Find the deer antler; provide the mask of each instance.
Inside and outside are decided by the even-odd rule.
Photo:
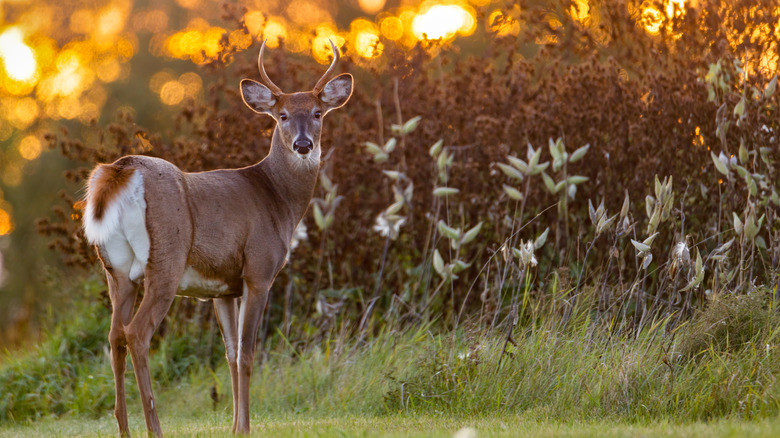
[[[327,78],[334,69],[339,59],[339,51],[336,47],[332,40],[329,40],[333,51],[334,56],[332,61],[328,69],[314,87],[313,90],[315,94],[319,94],[322,90],[326,83]]]
[[[266,72],[264,68],[263,61],[263,56],[265,45],[267,40],[264,40],[261,46],[258,58],[258,68],[263,82],[271,91],[275,96],[279,96],[284,94],[282,90],[271,81]]]

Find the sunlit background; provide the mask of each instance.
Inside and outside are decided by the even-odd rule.
[[[354,0],[332,1],[298,0],[248,0],[243,17],[246,29],[231,30],[220,26],[220,2],[216,0],[71,0],[63,2],[44,0],[0,0],[0,285],[3,280],[3,265],[17,262],[2,255],[8,236],[21,226],[13,208],[6,193],[42,171],[35,164],[46,157],[44,135],[57,124],[72,127],[109,121],[131,96],[152,96],[155,104],[143,109],[153,113],[182,104],[188,99],[202,99],[205,85],[196,67],[218,55],[225,44],[243,51],[255,41],[267,40],[268,46],[307,56],[327,65],[331,51],[328,41],[332,40],[359,66],[381,66],[385,42],[392,41],[407,49],[427,40],[454,41],[461,38],[518,36],[525,18],[519,6],[508,7],[490,0]],[[673,35],[672,18],[682,17],[698,0],[668,0],[640,3],[632,13],[642,18],[637,23],[651,39],[661,32]],[[598,9],[587,0],[572,0],[567,12],[579,26],[598,26]],[[777,47],[749,66],[757,71],[777,71]],[[538,36],[536,44],[557,44],[555,34]],[[562,26],[558,18],[552,13],[547,19],[552,30]],[[128,111],[139,111],[139,105],[127,106]]]

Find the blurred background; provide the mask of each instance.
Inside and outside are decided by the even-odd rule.
[[[253,163],[266,153],[271,124],[244,112],[236,93],[239,77],[256,77],[255,60],[260,41],[266,38],[271,49],[265,64],[271,78],[287,91],[312,86],[331,59],[328,39],[337,44],[345,57],[340,69],[357,75],[356,95],[345,111],[326,123],[324,145],[345,141],[327,173],[345,197],[330,233],[308,216],[309,236],[292,271],[279,278],[280,290],[289,287],[301,313],[327,314],[319,304],[353,302],[357,315],[374,288],[376,272],[389,240],[371,231],[377,214],[393,193],[388,185],[357,184],[351,177],[376,175],[382,164],[362,150],[365,140],[383,144],[391,134],[391,126],[422,114],[418,140],[411,139],[389,162],[401,162],[420,192],[435,183],[426,164],[414,164],[439,137],[453,149],[464,172],[450,181],[461,186],[465,206],[459,212],[463,225],[487,220],[485,240],[468,254],[476,254],[501,239],[506,198],[494,164],[510,153],[525,156],[527,142],[546,149],[548,139],[563,137],[571,150],[590,143],[592,158],[581,172],[595,182],[589,193],[618,210],[625,190],[651,188],[653,175],[704,175],[711,144],[734,153],[746,131],[761,139],[761,147],[776,147],[776,137],[759,134],[776,112],[762,113],[725,133],[716,133],[720,106],[728,102],[730,112],[749,82],[762,91],[777,71],[780,8],[776,3],[681,0],[648,1],[342,0],[254,0],[224,3],[216,0],[74,0],[63,2],[36,0],[1,0],[0,11],[0,345],[10,346],[39,337],[47,315],[62,314],[82,278],[101,275],[79,233],[79,212],[75,206],[87,169],[97,161],[109,161],[125,153],[146,153],[169,158],[188,171]],[[384,285],[410,303],[420,282],[412,281],[426,258],[429,206],[435,201],[427,194],[418,213],[410,213],[409,234],[389,249],[394,265],[386,267]],[[560,255],[577,242],[565,242],[562,236],[576,235],[587,215],[580,221],[553,220],[556,247],[543,255],[562,266],[579,258]],[[455,309],[473,297],[467,287],[479,274],[466,272],[462,290],[456,286],[438,307]],[[721,59],[724,84],[714,92],[704,78]],[[550,200],[533,186],[525,191],[543,201],[525,211],[527,215],[539,213]],[[586,191],[571,200],[572,211],[587,212]],[[690,207],[706,212],[709,204],[702,199]],[[468,171],[489,175],[478,182]],[[226,125],[248,128],[240,134]]]
[[[243,2],[240,16],[246,27],[236,30],[235,23],[225,24],[222,5],[216,0],[138,1],[127,0],[50,2],[21,0],[0,2],[0,146],[0,309],[3,333],[0,341],[17,342],[39,331],[37,312],[46,308],[54,269],[61,268],[58,257],[46,248],[47,242],[36,233],[35,219],[48,214],[64,184],[61,171],[74,165],[48,149],[45,134],[63,127],[78,132],[84,126],[107,124],[118,112],[127,111],[153,131],[163,132],[185,99],[204,99],[204,82],[198,67],[219,55],[224,42],[242,51],[261,39],[268,39],[268,48],[277,49],[282,41],[287,52],[313,58],[326,66],[332,57],[328,39],[349,52],[357,65],[375,65],[382,54],[381,36],[411,48],[424,36],[451,39],[476,33],[478,27],[474,6],[467,2],[407,2],[376,0],[345,1],[277,0]],[[490,1],[476,1],[475,5],[486,5]]]

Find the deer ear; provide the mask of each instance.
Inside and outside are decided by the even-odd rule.
[[[276,102],[276,98],[269,88],[262,84],[253,80],[247,79],[243,79],[240,84],[240,86],[242,97],[246,105],[255,112],[260,113],[270,114],[273,107]]]
[[[351,96],[353,88],[353,79],[352,75],[348,73],[344,73],[330,80],[323,88],[319,95],[320,99],[326,107],[326,111],[338,108],[344,105]]]

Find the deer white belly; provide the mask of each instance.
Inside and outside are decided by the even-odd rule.
[[[213,298],[221,296],[228,292],[228,284],[219,279],[212,279],[203,277],[199,272],[188,265],[179,283],[180,295],[198,298]]]

